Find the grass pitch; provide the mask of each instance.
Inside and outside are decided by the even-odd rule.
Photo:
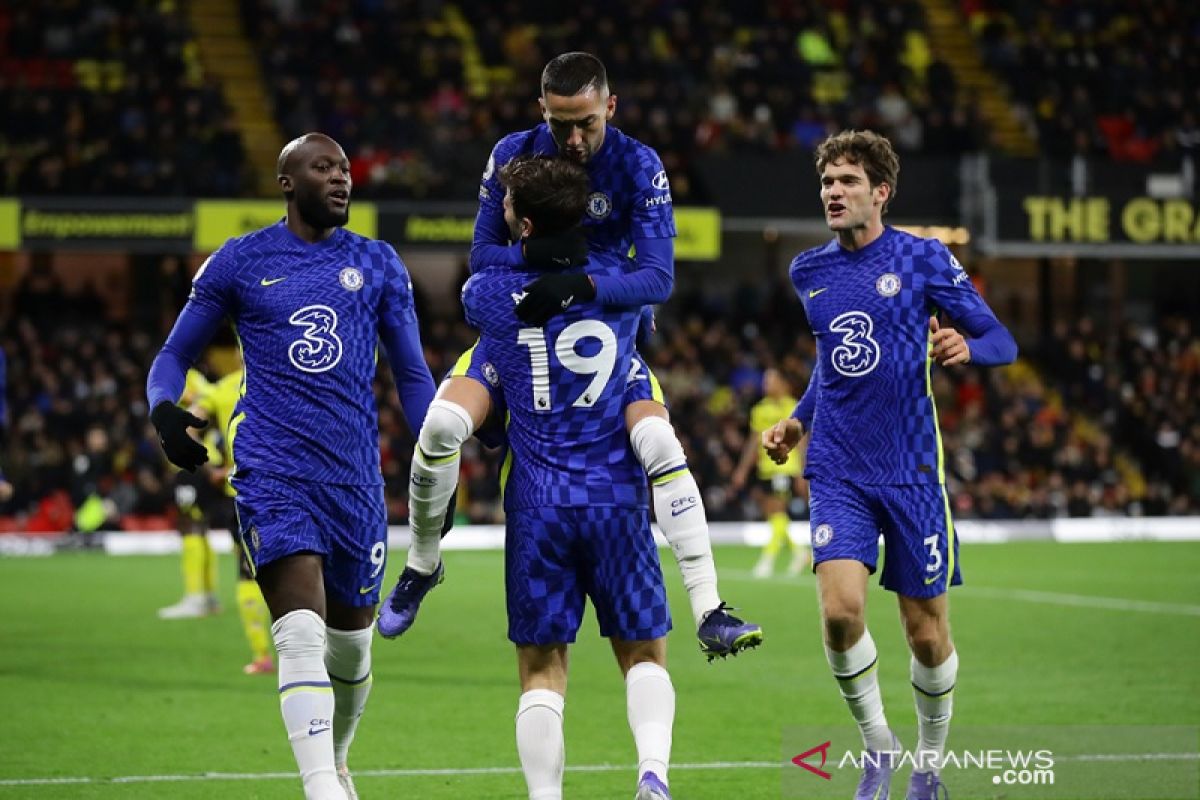
[[[245,677],[239,670],[248,657],[233,607],[233,559],[222,565],[224,614],[201,620],[159,621],[154,610],[177,599],[180,589],[177,558],[74,554],[0,561],[0,690],[6,719],[0,737],[0,798],[296,798],[302,795],[278,711],[274,677]],[[965,586],[952,592],[953,633],[961,656],[954,725],[1200,725],[1200,543],[1083,544],[1016,543],[963,548]],[[397,641],[375,640],[374,691],[349,762],[362,798],[524,798],[524,785],[515,751],[513,722],[518,693],[514,652],[505,637],[502,553],[449,552],[446,582],[431,594],[413,631]],[[764,647],[710,666],[698,653],[683,588],[667,552],[663,554],[677,628],[670,636],[670,670],[678,694],[671,787],[677,798],[779,798],[790,780],[788,729],[795,726],[845,726],[849,718],[826,665],[820,641],[813,578],[754,581],[748,573],[758,553],[743,547],[718,549],[723,595],[766,630]],[[610,651],[589,619],[573,649],[566,710],[567,798],[632,797],[635,751],[625,718],[624,688]],[[892,596],[873,586],[867,614],[880,652],[880,681],[892,727],[912,731],[915,725],[906,651]],[[394,554],[385,586],[390,586],[404,559]]]

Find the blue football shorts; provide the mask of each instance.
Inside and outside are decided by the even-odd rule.
[[[285,556],[305,552],[322,555],[326,594],[348,607],[363,607],[377,604],[386,567],[387,545],[387,520],[383,486],[336,485],[297,480],[261,473],[250,473],[232,480],[238,493],[235,498],[240,542],[255,571]]]
[[[814,477],[810,480],[812,553],[814,566],[825,561],[843,559],[860,561],[874,574],[879,556],[879,538],[883,537],[885,557],[880,583],[887,589],[908,597],[927,598],[943,594],[949,586],[962,584],[958,553],[958,539],[955,535],[947,496],[943,486],[938,484],[900,485],[861,485],[842,480]]]
[[[506,524],[506,585],[510,640],[517,644],[549,645],[574,643],[581,622],[586,598],[591,598],[602,636],[631,640],[652,640],[665,636],[672,626],[658,553],[650,528],[648,508],[593,506],[587,507],[531,508],[508,513]]]

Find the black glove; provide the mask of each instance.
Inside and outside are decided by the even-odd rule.
[[[150,415],[151,421],[157,430],[162,448],[169,461],[185,471],[192,472],[208,460],[207,449],[186,433],[188,428],[204,429],[209,423],[196,417],[168,400],[164,400],[154,407]]]
[[[555,270],[582,266],[587,262],[589,255],[588,242],[582,227],[578,226],[552,236],[539,236],[524,240],[523,251],[527,265],[540,269]]]
[[[453,527],[456,510],[458,490],[451,494],[448,504],[441,532],[441,538],[445,537]]]
[[[525,295],[516,307],[516,315],[523,323],[537,327],[543,326],[552,317],[563,312],[573,304],[584,303],[594,299],[596,294],[595,286],[587,275],[582,273],[548,273],[524,287]]]

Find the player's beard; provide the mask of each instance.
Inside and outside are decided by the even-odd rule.
[[[350,203],[348,199],[345,211],[339,211],[329,208],[324,197],[317,195],[307,195],[298,193],[296,199],[296,208],[302,220],[311,227],[320,230],[344,226],[348,223]]]

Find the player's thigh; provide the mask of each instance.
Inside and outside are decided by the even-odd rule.
[[[624,400],[625,404],[625,416],[627,430],[632,430],[641,420],[654,416],[670,421],[664,393],[657,379],[639,354],[635,353],[631,361],[630,371],[627,376]]]
[[[327,611],[324,584],[322,557],[314,553],[302,552],[287,555],[272,561],[258,570],[257,580],[273,620],[277,620],[289,613],[298,610],[311,610],[324,619]]]
[[[554,645],[574,642],[581,622],[585,603],[584,585],[579,578],[580,565],[576,553],[579,530],[573,508],[540,507],[510,511],[506,518],[505,574],[509,640],[518,645]]]
[[[362,486],[339,485],[335,486],[314,486],[311,497],[315,508],[314,513],[328,541],[328,550],[325,562],[325,587],[330,602],[349,609],[373,609],[378,602],[388,554],[386,506],[382,484]]]
[[[519,675],[522,692],[540,689],[547,689],[565,696],[567,686],[568,664],[568,644],[534,645],[516,645]]]
[[[936,484],[886,487],[881,498],[885,505],[883,532],[885,547],[885,560],[881,582],[884,587],[899,594],[914,598],[931,598],[943,594],[948,587],[962,582],[958,556],[958,541],[955,535],[948,499],[943,486]]]
[[[667,641],[665,637],[649,640],[626,640],[615,637],[609,641],[623,676],[627,674],[632,667],[640,663],[652,663],[665,668],[667,657]]]
[[[596,506],[577,509],[586,547],[584,576],[587,594],[592,600],[602,636],[630,641],[651,640],[665,636],[672,627],[658,552],[650,527],[648,508]]]

